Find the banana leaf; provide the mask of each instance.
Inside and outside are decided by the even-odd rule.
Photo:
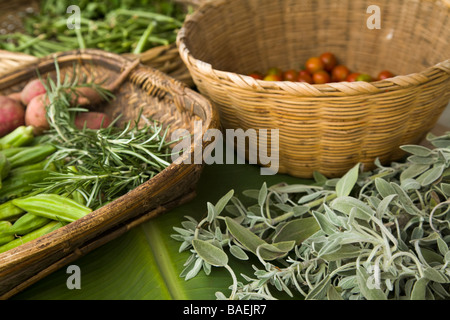
[[[215,294],[218,290],[226,295],[230,293],[231,277],[226,269],[213,267],[209,276],[202,271],[194,278],[186,281],[180,274],[189,255],[189,252],[179,252],[180,243],[169,237],[174,234],[173,227],[180,227],[186,216],[197,218],[207,215],[207,202],[215,203],[230,190],[234,189],[236,195],[240,196],[245,189],[259,189],[264,181],[269,185],[281,182],[294,183],[307,183],[307,181],[280,174],[276,175],[260,175],[260,168],[249,164],[214,164],[206,166],[199,183],[196,198],[192,201],[139,226],[72,263],[78,267],[81,273],[79,289],[68,289],[67,282],[70,275],[66,266],[31,286],[13,297],[14,300],[216,300]],[[244,273],[248,275],[254,274],[250,263],[230,258],[230,264],[237,274]]]

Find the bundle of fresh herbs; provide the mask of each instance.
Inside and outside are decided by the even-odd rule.
[[[316,172],[312,184],[279,184],[268,187],[265,183],[260,189],[243,192],[253,204],[247,205],[231,190],[215,204],[207,203],[207,216],[200,222],[189,216],[171,237],[182,243],[179,251],[191,252],[181,276],[187,280],[196,276],[201,270],[210,275],[212,266],[224,267],[230,272],[232,279],[230,299],[278,299],[282,293],[300,299],[357,300],[450,299],[450,210],[450,132],[442,136],[428,135],[428,140],[434,145],[431,149],[421,145],[408,145],[400,147],[410,155],[404,162],[396,162],[384,167],[377,159],[375,170],[364,172],[359,164],[338,179],[329,179]],[[238,280],[237,271],[230,268],[229,258],[253,261],[254,275],[241,274],[243,281]],[[224,293],[218,291],[216,298],[227,299]]]
[[[168,128],[164,129],[161,123],[145,117],[140,113],[136,119],[127,122],[122,126],[117,126],[120,116],[109,125],[100,129],[78,128],[75,124],[75,116],[81,112],[89,111],[72,102],[74,96],[80,88],[87,87],[94,88],[105,100],[114,97],[112,93],[93,81],[79,83],[79,77],[75,77],[72,81],[67,77],[62,79],[57,61],[55,62],[56,74],[56,82],[49,77],[46,86],[48,100],[47,113],[47,118],[50,128],[39,139],[40,143],[53,145],[57,150],[48,158],[49,163],[54,163],[58,169],[40,183],[36,184],[37,189],[45,193],[66,193],[79,192],[85,199],[86,205],[94,210],[113,200],[147,181],[170,165],[171,153],[170,142],[166,138]]]
[[[182,26],[186,13],[183,6],[171,0],[143,0],[113,1],[77,1],[76,5],[79,9],[79,19],[67,10],[75,3],[68,1],[41,0],[39,13],[25,15],[23,22],[25,31],[1,35],[0,48],[6,50],[14,52],[21,52],[38,57],[45,56],[55,52],[77,49],[92,48],[100,49],[120,54],[125,53],[133,53],[138,54],[159,45],[167,45],[175,42],[178,29]]]

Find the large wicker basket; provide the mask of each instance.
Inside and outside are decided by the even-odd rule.
[[[261,129],[279,129],[279,172],[309,179],[316,170],[330,177],[340,176],[359,161],[369,170],[377,157],[384,163],[400,159],[404,155],[398,146],[419,142],[434,125],[450,99],[450,10],[447,2],[407,0],[398,2],[385,0],[364,1],[295,0],[218,0],[204,5],[186,20],[177,41],[181,57],[187,66],[200,92],[218,106],[224,128]],[[376,75],[382,70],[389,69],[399,76],[382,81],[370,82],[342,82],[317,85],[295,82],[273,82],[256,80],[246,75],[256,70],[263,72],[274,65],[283,69],[300,68],[306,59],[329,51],[335,53],[340,61],[351,69]],[[369,29],[367,26],[369,4],[381,8],[381,29]]]
[[[157,46],[138,55],[134,54],[123,54],[131,59],[139,57],[142,64],[155,68],[192,87],[193,82],[189,72],[182,60],[180,59],[176,44],[172,43],[173,44]],[[6,32],[10,33],[22,30],[22,19],[25,13],[31,11],[37,12],[39,9],[39,0],[15,0],[17,1],[3,2],[0,3],[0,32]],[[12,66],[16,66],[25,62],[35,59],[35,57],[23,54],[21,55],[11,55],[7,52],[0,50],[0,75]],[[199,4],[195,2],[193,3],[187,0],[174,0],[185,6],[187,11],[189,6],[196,8]]]
[[[61,267],[126,232],[131,228],[191,199],[195,196],[195,189],[203,167],[193,160],[194,149],[206,147],[207,142],[192,141],[191,152],[180,159],[187,164],[175,162],[148,181],[114,201],[80,219],[37,239],[0,254],[0,299],[8,298]],[[130,74],[119,90],[115,92],[115,99],[99,108],[114,118],[121,114],[123,122],[135,119],[143,107],[143,115],[161,122],[169,130],[168,138],[173,130],[184,129],[194,132],[194,128],[201,121],[203,135],[208,129],[219,128],[219,119],[209,101],[180,82],[148,66],[139,65]],[[29,80],[37,77],[36,69],[44,77],[55,72],[55,58],[56,56],[63,76],[73,74],[73,64],[77,65],[78,75],[85,74],[87,82],[92,79],[99,83],[113,82],[130,62],[121,56],[96,50],[87,50],[60,53],[50,57],[45,57],[23,67],[11,70],[0,78],[0,95],[8,94],[20,91]],[[203,144],[194,147],[194,143]]]

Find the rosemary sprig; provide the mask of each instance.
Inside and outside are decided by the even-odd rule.
[[[42,192],[63,193],[79,192],[84,198],[87,206],[95,209],[133,189],[150,179],[170,165],[171,153],[170,142],[165,139],[168,128],[164,129],[160,123],[143,117],[142,110],[135,120],[126,122],[122,128],[117,126],[120,117],[116,118],[108,127],[95,130],[84,128],[80,129],[75,126],[74,121],[76,113],[88,111],[72,105],[73,97],[80,86],[89,86],[94,88],[106,99],[113,97],[112,93],[104,89],[100,85],[93,82],[85,82],[80,85],[79,80],[75,75],[71,82],[68,77],[62,80],[60,70],[56,61],[56,81],[48,79],[47,93],[49,102],[47,110],[47,118],[51,128],[41,138],[41,142],[54,144],[57,150],[48,161],[57,164],[57,170],[42,182],[35,186]],[[144,125],[139,124],[144,119]]]
[[[450,299],[450,133],[439,137],[428,135],[428,140],[434,145],[434,149],[412,145],[401,147],[411,155],[403,163],[393,163],[385,168],[377,159],[375,170],[363,172],[359,164],[338,179],[329,179],[315,172],[315,183],[311,185],[295,185],[279,184],[268,187],[265,183],[259,190],[247,190],[243,194],[254,201],[253,205],[245,206],[232,190],[220,199],[217,204],[207,203],[208,214],[202,221],[189,217],[182,223],[182,227],[175,227],[174,239],[181,242],[180,251],[190,251],[190,256],[181,275],[187,280],[196,276],[202,269],[210,275],[212,266],[227,268],[232,276],[231,294],[228,299],[277,299],[277,292],[283,292],[293,297],[308,299],[374,300],[389,299]],[[236,259],[253,261],[254,275],[242,275],[244,282],[237,281],[236,271],[228,265],[228,255]],[[221,300],[228,298],[221,292],[217,292],[216,297]]]

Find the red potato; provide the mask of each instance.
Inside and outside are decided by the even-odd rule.
[[[50,128],[46,116],[46,111],[47,113],[46,107],[49,101],[45,93],[35,97],[29,102],[29,103],[26,109],[25,116],[25,125],[33,127],[33,132],[35,135],[39,135]]]
[[[17,101],[8,97],[4,96],[0,96],[0,137],[5,135],[11,132],[18,127],[25,124],[25,119],[24,121],[25,114],[25,110],[23,106]]]
[[[46,91],[44,84],[42,83],[40,79],[35,79],[31,81],[22,89],[21,94],[21,100],[23,104],[27,106],[34,97],[44,94]]]
[[[111,123],[112,121],[109,116],[104,113],[98,112],[82,112],[77,115],[75,119],[75,126],[80,129],[84,129],[83,128],[86,123],[86,128],[97,130],[97,129],[104,128],[108,127]]]
[[[20,103],[21,105],[22,103],[21,96],[21,92],[15,92],[17,93],[12,93],[7,96],[8,97]]]

